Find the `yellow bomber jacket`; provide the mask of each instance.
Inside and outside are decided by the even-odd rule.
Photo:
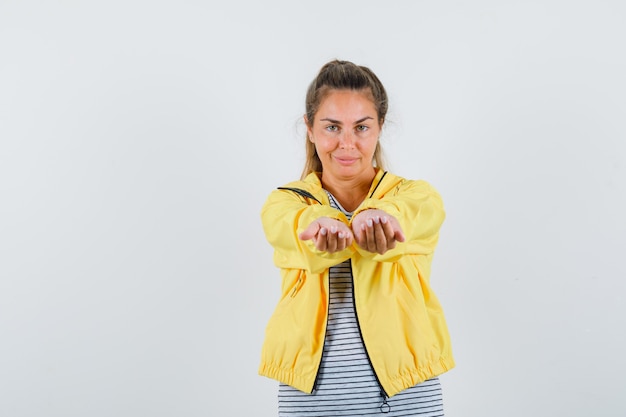
[[[445,372],[454,367],[450,338],[441,305],[430,287],[430,270],[434,251],[445,215],[441,198],[437,191],[425,181],[409,180],[378,170],[368,196],[353,214],[369,209],[380,209],[393,216],[399,221],[406,239],[382,255],[366,251],[354,244],[343,251],[331,254],[317,250],[312,241],[301,241],[298,236],[310,223],[321,217],[331,217],[350,224],[344,214],[332,208],[317,174],[311,173],[304,180],[292,182],[270,194],[261,211],[262,223],[267,239],[274,249],[274,264],[281,269],[282,283],[280,299],[267,325],[258,374],[283,382],[309,394],[313,391],[324,345],[329,298],[329,268],[350,258],[354,279],[354,303],[365,348],[382,389],[390,397],[405,389]]]

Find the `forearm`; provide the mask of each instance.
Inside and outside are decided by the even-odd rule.
[[[352,247],[339,252],[332,253],[316,250],[313,240],[301,240],[299,236],[311,223],[322,217],[332,218],[342,222],[348,224],[347,218],[340,212],[329,206],[318,204],[309,205],[299,197],[286,192],[276,191],[270,195],[261,212],[262,224],[268,241],[274,249],[274,261],[277,266],[283,268],[292,268],[305,269],[315,273],[349,258],[353,252]]]
[[[445,218],[442,200],[438,193],[427,183],[423,181],[406,181],[394,190],[381,198],[366,199],[359,207],[352,218],[354,222],[360,214],[367,210],[379,210],[391,216],[397,221],[404,236],[404,242],[398,242],[394,248],[387,251],[383,255],[366,251],[361,248],[356,248],[362,256],[373,258],[380,261],[393,261],[399,256],[410,253],[415,254],[425,254],[432,253],[437,243],[440,228]]]

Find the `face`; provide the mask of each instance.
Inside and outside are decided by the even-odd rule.
[[[377,111],[369,95],[365,92],[350,90],[331,90],[321,102],[313,121],[307,121],[309,140],[314,143],[318,155],[322,164],[324,181],[333,181],[358,180],[371,181],[374,174],[373,157],[378,141],[381,129],[377,116]]]

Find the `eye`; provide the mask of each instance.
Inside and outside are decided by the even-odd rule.
[[[358,132],[364,132],[368,130],[369,128],[368,126],[364,125],[359,125],[355,127]]]
[[[329,125],[325,128],[330,132],[337,132],[339,129],[340,128],[336,125]]]

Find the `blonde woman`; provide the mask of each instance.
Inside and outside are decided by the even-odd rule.
[[[309,87],[306,97],[306,163],[301,179],[272,191],[262,209],[262,222],[267,239],[274,249],[274,260],[282,275],[281,298],[267,326],[259,373],[280,382],[278,395],[280,416],[359,416],[391,413],[395,416],[443,416],[442,390],[437,376],[454,367],[449,336],[442,309],[430,286],[430,265],[445,215],[440,194],[425,181],[404,179],[385,171],[379,141],[388,108],[387,94],[377,76],[368,68],[345,61],[332,61],[323,66]]]

